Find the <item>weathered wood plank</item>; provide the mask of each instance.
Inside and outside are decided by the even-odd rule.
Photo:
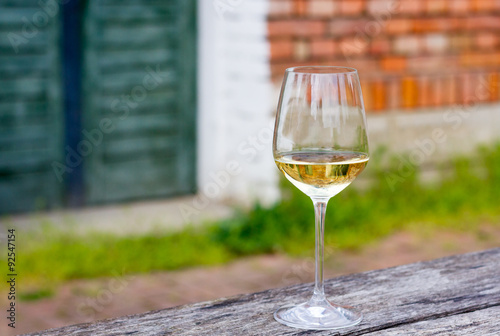
[[[117,48],[121,49],[132,50],[137,48],[152,49],[152,45],[162,46],[166,40],[173,39],[178,39],[180,32],[176,29],[166,24],[158,28],[152,25],[141,27],[143,26],[135,27],[124,27],[108,29],[103,31],[103,35],[98,37],[100,38],[95,42],[107,48],[103,50]]]
[[[395,335],[499,335],[494,333],[500,302],[500,248],[491,250],[446,258],[335,278],[327,281],[327,294],[341,304],[352,304],[364,313],[364,321],[357,327],[339,332],[325,331],[306,331],[285,327],[274,321],[272,314],[275,309],[284,304],[300,302],[308,298],[312,290],[312,284],[306,284],[184,306],[86,324],[77,325],[30,334],[51,336],[68,335],[254,335],[364,335],[372,336]],[[456,331],[461,326],[468,329]]]
[[[0,174],[2,177],[1,181],[9,176],[19,174],[43,171],[49,171],[53,172],[50,165],[58,156],[57,154],[46,149],[36,149],[34,150],[26,150],[14,152],[12,151],[6,152],[2,152],[0,158]],[[32,182],[36,183],[36,178]],[[41,184],[41,181],[37,182]]]
[[[99,98],[95,105],[96,106],[94,111],[99,112],[98,117],[101,118],[105,116],[118,116],[122,121],[126,119],[130,116],[136,116],[159,115],[163,114],[174,115],[181,113],[179,107],[180,103],[178,97],[178,92],[171,90],[173,91],[155,92],[148,95],[148,98],[133,108],[127,108],[124,112],[123,108],[125,103],[115,95],[108,95],[106,96],[102,94],[97,98]],[[121,103],[113,109],[113,103],[117,102]]]
[[[47,123],[49,120],[50,115],[46,113],[48,104],[45,102],[40,103],[16,102],[14,103],[0,103],[0,129],[1,131],[15,127],[22,127]]]
[[[101,6],[96,18],[106,25],[119,24],[156,23],[167,20],[174,21],[179,9],[176,3],[172,3],[168,6],[161,6],[155,5],[154,7],[141,5],[129,6],[124,6],[121,4],[117,6]]]
[[[4,7],[14,8],[27,7],[34,7],[39,6],[39,2],[36,0],[0,0],[0,5]]]
[[[0,213],[10,211],[22,211],[27,208],[35,210],[45,209],[49,205],[58,205],[61,199],[60,192],[61,188],[55,188],[59,183],[56,178],[55,174],[51,171],[40,171],[42,172],[10,175],[0,179]],[[0,174],[4,172],[0,166]]]
[[[37,30],[27,35],[25,30],[26,22],[33,22],[33,15],[40,12],[42,3],[36,0],[0,0],[0,184],[0,213],[43,209],[62,204],[61,192],[64,186],[57,181],[50,164],[55,160],[60,161],[63,154],[62,135],[62,109],[59,60],[60,50],[59,28],[60,12],[47,16],[46,22],[40,25],[34,24]]]
[[[156,108],[160,113],[145,115],[134,115],[128,116],[122,119],[114,116],[110,117],[111,120],[116,127],[107,139],[122,138],[134,138],[149,134],[156,137],[161,136],[168,136],[176,133],[176,129],[178,125],[178,122],[175,118],[175,113],[168,114],[168,110]]]
[[[194,163],[195,159],[195,77],[196,13],[194,0],[99,0],[86,3],[85,35],[83,124],[86,130],[97,129],[104,115],[112,118],[115,129],[103,138],[102,145],[96,147],[86,159],[85,181],[87,201],[93,203],[126,200],[139,197],[154,197],[191,192],[195,187]]]
[[[164,136],[160,137],[137,138],[108,141],[104,147],[102,153],[104,162],[108,163],[125,162],[135,161],[147,158],[149,158],[151,163],[157,158],[163,158],[174,155],[176,151],[175,137],[171,136]],[[153,164],[150,168],[154,168]]]
[[[101,0],[100,3],[101,5],[109,7],[114,6],[130,6],[132,7],[140,5],[147,5],[162,6],[166,6],[170,7],[174,3],[175,5],[176,0]]]
[[[19,27],[21,30],[25,22],[23,19],[32,20],[34,15],[40,12],[41,8],[38,6],[34,6],[30,8],[24,8],[20,7],[16,8],[12,8],[7,11],[0,11],[0,29],[11,28],[15,28]],[[42,25],[35,27],[40,31],[47,27],[47,25]]]
[[[25,78],[32,78],[36,76],[42,78],[46,78],[50,73],[50,60],[42,55],[34,55],[24,54],[20,56],[12,57],[12,55],[4,56],[0,56],[0,74],[2,75],[1,79],[4,80],[10,78],[18,79]]]
[[[11,101],[17,98],[32,97],[37,97],[40,99],[45,99],[46,92],[47,80],[40,78],[35,78],[25,79],[21,78],[19,79],[5,80],[0,80],[0,97],[2,97],[2,101]]]
[[[39,141],[49,137],[50,133],[49,134],[50,130],[49,126],[41,124],[43,125],[35,125],[23,127],[12,127],[8,129],[3,129],[0,135],[0,146],[3,147],[7,144],[15,148],[22,142],[30,142],[35,143]]]
[[[157,50],[149,50],[147,53],[142,50],[115,51],[101,52],[100,57],[97,61],[103,75],[111,74],[125,70],[132,69],[142,70],[142,79],[143,79],[146,68],[152,65],[159,65],[159,68],[164,69],[178,59],[178,55],[171,50],[163,49],[159,49]]]
[[[149,157],[144,157],[144,155],[134,155],[137,161],[124,161],[116,163],[101,165],[101,168],[96,172],[95,177],[101,180],[100,185],[102,194],[106,201],[124,200],[123,189],[127,190],[126,199],[131,199],[144,198],[165,195],[172,195],[178,193],[184,186],[180,185],[176,176],[175,163],[176,160],[171,151],[166,151],[162,155],[156,154]]]
[[[13,29],[8,31],[0,30],[0,50],[2,51],[2,55],[9,57],[24,55],[37,55],[37,56],[46,54],[48,48],[47,44],[51,42],[51,37],[49,32],[45,31],[39,31],[36,36],[37,37],[30,40],[29,39],[29,43],[19,45],[17,51],[13,47],[9,38],[10,33],[16,34],[18,36],[23,36],[23,32],[22,29]]]
[[[132,72],[124,72],[106,76],[103,76],[100,85],[103,94],[112,94],[119,96],[122,94],[130,94],[132,89],[136,86],[142,84],[144,79],[147,74],[144,69]],[[165,69],[165,77],[161,83],[160,82],[154,91],[166,91],[170,90],[177,85],[180,78],[179,77],[173,68]]]
[[[433,320],[429,320],[400,326],[375,332],[369,334],[369,336],[415,336],[420,335],[433,336],[442,335],[465,336],[498,336],[500,333],[500,325],[498,321],[500,314],[500,306],[497,306],[467,313],[449,316]]]

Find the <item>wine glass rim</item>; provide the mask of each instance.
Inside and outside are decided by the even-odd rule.
[[[344,74],[357,74],[357,69],[350,67],[342,66],[314,65],[309,66],[299,66],[287,68],[285,71],[288,73],[313,74],[316,75],[321,75]]]

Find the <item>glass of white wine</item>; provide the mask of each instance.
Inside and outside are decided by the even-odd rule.
[[[323,278],[324,252],[324,222],[327,204],[330,198],[342,191],[363,171],[369,159],[365,114],[361,89],[356,68],[325,66],[305,66],[286,69],[283,81],[276,118],[273,145],[273,154],[278,168],[292,184],[312,199],[315,211],[315,285],[312,297],[304,303],[282,307],[275,312],[274,317],[278,322],[296,328],[321,330],[343,328],[353,326],[361,322],[362,314],[351,308],[343,307],[329,302],[325,296]]]

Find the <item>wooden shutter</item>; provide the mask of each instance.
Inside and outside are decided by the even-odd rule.
[[[195,187],[195,119],[195,0],[89,0],[85,17],[84,102],[83,118],[85,130],[95,135],[92,153],[86,158],[85,171],[85,182],[88,202],[95,203],[171,195],[192,192]],[[103,137],[100,143],[98,133],[101,129]],[[155,79],[158,86],[152,88]],[[102,131],[102,125],[110,126]],[[161,74],[150,75],[158,70]]]
[[[63,183],[57,179],[51,166],[54,161],[63,164],[62,156],[62,111],[60,89],[59,48],[59,13],[49,16],[40,6],[37,0],[22,0],[10,1],[2,0],[0,4],[0,213],[41,209],[60,204]]]

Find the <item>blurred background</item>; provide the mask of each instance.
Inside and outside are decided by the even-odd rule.
[[[15,334],[288,285],[313,280],[313,210],[309,200],[282,180],[270,154],[274,116],[284,69],[302,65],[337,65],[358,68],[362,85],[372,152],[367,171],[349,188],[330,202],[327,220],[327,277],[499,246],[500,242],[500,134],[500,0],[199,0],[0,0],[0,244],[6,252],[6,230],[16,228],[19,260],[18,330],[0,326],[3,335]]]

